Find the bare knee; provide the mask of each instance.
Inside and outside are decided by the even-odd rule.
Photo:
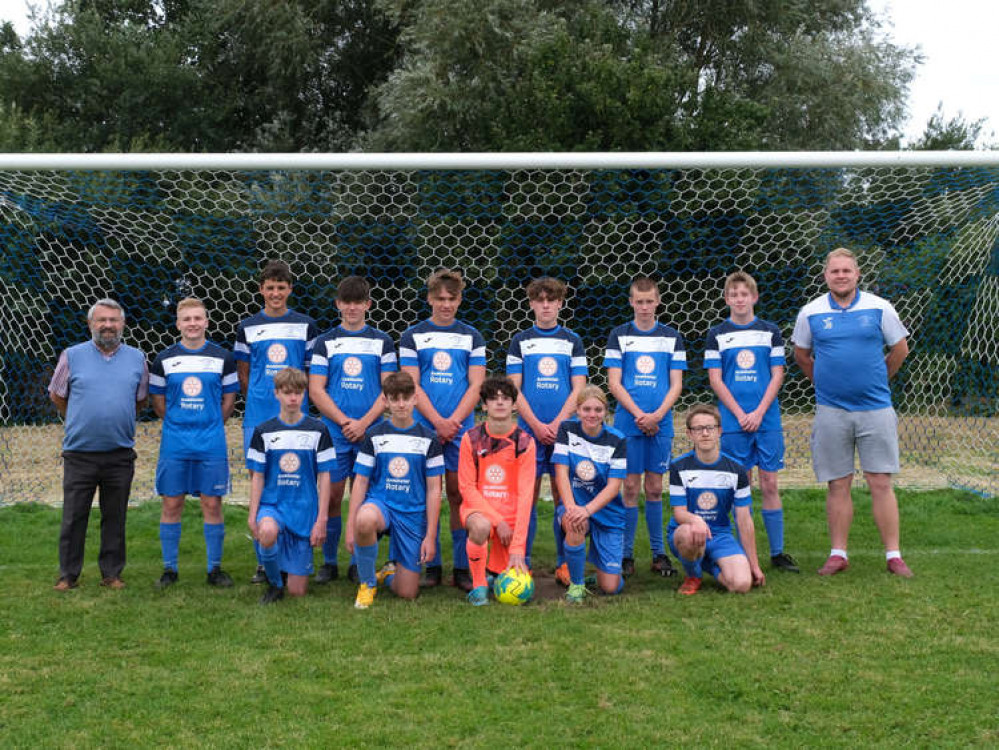
[[[641,479],[641,475],[637,474],[627,474],[622,486],[622,499],[625,506],[630,507],[636,506],[639,494]]]
[[[473,513],[467,517],[465,527],[467,531],[469,540],[474,544],[480,545],[485,543],[488,539],[492,527],[490,522],[480,513]]]
[[[644,485],[646,502],[662,502],[663,480],[663,475],[654,473],[646,473]]]

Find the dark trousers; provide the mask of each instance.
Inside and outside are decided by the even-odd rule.
[[[86,535],[94,494],[99,489],[99,504],[101,512],[101,545],[99,557],[99,567],[103,578],[118,578],[126,563],[126,515],[136,455],[129,447],[106,452],[64,452],[64,502],[59,545],[60,577],[75,581],[82,571]]]

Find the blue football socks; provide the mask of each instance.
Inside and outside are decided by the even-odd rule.
[[[665,554],[665,550],[663,532],[663,501],[645,501],[645,517],[649,538],[651,550],[653,557]]]
[[[326,539],[322,545],[324,564],[337,565],[337,553],[342,531],[342,516],[328,517],[326,528]]]
[[[526,548],[525,561],[528,568],[531,569],[531,558],[533,546],[537,530],[537,510],[535,505],[531,510],[529,525],[526,543]]]
[[[270,584],[278,588],[283,588],[283,584],[278,557],[278,541],[270,548],[259,545],[259,556]]]
[[[767,534],[771,557],[775,556],[783,552],[784,546],[784,525],[783,510],[779,509],[771,510],[762,508],[761,512],[764,525]]]
[[[639,508],[625,506],[624,550],[623,557],[628,558],[634,558],[634,544],[639,518]]]
[[[575,545],[564,544],[564,548],[566,561],[568,567],[571,583],[580,585],[584,584],[585,564],[585,544]]]
[[[377,542],[369,545],[363,545],[355,544],[355,552],[357,560],[359,582],[367,584],[370,587],[376,587],[376,566],[378,550]]]
[[[217,567],[221,566],[225,533],[225,528],[224,523],[212,524],[208,523],[204,523],[203,530],[206,547],[207,571],[210,572]]]
[[[453,555],[453,568],[467,570],[469,566],[466,545],[467,537],[467,533],[465,529],[457,529],[451,531]]]
[[[163,563],[164,568],[176,571],[178,570],[179,544],[181,536],[182,523],[167,523],[161,522],[159,530]]]

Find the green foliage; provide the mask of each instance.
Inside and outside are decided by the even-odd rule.
[[[316,747],[334,744],[350,747],[636,747],[681,746],[796,747],[993,746],[999,736],[990,663],[996,660],[998,502],[959,492],[900,493],[906,556],[917,577],[907,581],[887,576],[866,493],[858,492],[849,571],[829,580],[813,574],[827,552],[822,491],[785,492],[789,548],[804,565],[801,576],[779,575],[764,564],[768,585],[745,596],[723,595],[709,580],[698,597],[676,597],[675,582],[651,576],[644,558],[620,598],[594,597],[578,608],[550,599],[524,607],[470,607],[450,586],[424,593],[414,604],[380,593],[372,610],[352,609],[353,586],[342,580],[266,609],[256,605],[261,590],[246,583],[253,567],[252,552],[243,535],[246,510],[227,506],[226,566],[238,581],[235,589],[216,591],[205,587],[200,515],[194,502],[185,509],[179,584],[162,593],[152,586],[159,574],[158,503],[130,510],[128,588],[121,593],[102,590],[94,579],[99,518],[92,519],[85,574],[78,590],[62,595],[52,592],[59,510],[30,504],[0,509],[0,558],[7,597],[0,614],[0,721],[5,747]],[[541,533],[538,566],[552,562],[550,534]],[[539,529],[550,529],[551,505],[542,505]]]
[[[540,0],[492,0],[474,5],[454,0],[426,0],[417,6],[403,32],[404,59],[376,94],[381,118],[368,143],[376,148],[392,150],[693,150],[851,148],[876,146],[891,139],[902,116],[904,94],[917,59],[911,51],[893,46],[879,35],[877,22],[861,0],[820,3],[784,0],[693,3],[682,0],[650,2],[544,2]]]
[[[386,150],[688,150],[864,148],[894,143],[916,55],[885,40],[864,0],[733,0],[721,4],[678,0],[420,0],[297,0],[277,4],[266,0],[65,0],[42,14],[23,41],[8,23],[0,31],[0,146],[18,150],[102,151],[347,150],[356,146]]]
[[[39,21],[22,44],[10,28],[0,34],[0,105],[14,106],[28,118],[51,126],[50,140],[57,151],[189,151],[341,149],[347,145],[361,125],[367,87],[383,78],[394,61],[396,31],[368,0],[305,0],[277,4],[263,0],[176,0],[172,2],[90,0],[57,4]],[[8,130],[0,123],[0,138]]]

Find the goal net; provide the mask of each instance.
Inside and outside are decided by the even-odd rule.
[[[859,254],[863,287],[891,300],[911,333],[911,355],[892,384],[904,461],[898,484],[922,488],[956,486],[998,495],[999,161],[994,154],[588,154],[308,156],[0,156],[0,358],[0,502],[60,502],[62,427],[45,391],[60,350],[87,337],[85,312],[98,297],[118,298],[127,312],[126,340],[151,357],[176,340],[175,303],[191,293],[208,301],[211,338],[231,347],[239,320],[261,309],[256,277],[266,259],[286,259],[296,277],[291,305],[326,327],[336,324],[335,288],[344,275],[361,274],[373,283],[372,323],[397,339],[405,328],[427,315],[425,278],[442,265],[461,269],[469,283],[459,317],[479,328],[488,343],[489,369],[501,372],[511,335],[531,324],[523,286],[542,274],[564,279],[571,289],[562,320],[584,338],[593,382],[604,385],[603,352],[609,330],[633,315],[627,301],[629,281],[638,274],[659,278],[663,295],[660,317],[683,334],[690,362],[675,419],[693,402],[712,400],[702,357],[707,330],[726,316],[721,283],[736,268],[751,272],[761,288],[757,314],[779,324],[789,348],[788,374],[781,395],[787,446],[783,486],[813,486],[808,441],[813,408],[812,387],[790,361],[790,333],[801,305],[825,291],[821,267],[828,251],[844,245]],[[152,499],[160,423],[148,414],[140,425],[134,500]],[[229,424],[235,500],[246,500],[238,413]],[[674,451],[688,450],[680,429]]]

